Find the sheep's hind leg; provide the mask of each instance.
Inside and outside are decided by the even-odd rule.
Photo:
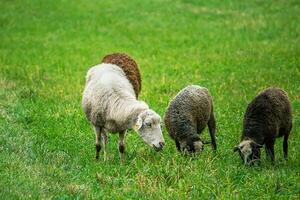
[[[119,132],[119,141],[118,146],[119,144],[119,153],[120,155],[121,163],[124,163],[125,159],[125,139],[126,131],[123,131]]]
[[[107,150],[108,146],[107,148],[108,144],[108,138],[106,132],[103,130],[101,134],[101,138],[103,147],[104,151],[103,149],[104,153],[104,161],[108,160],[107,159]]]
[[[95,137],[96,143],[95,141],[96,145],[95,143],[96,151],[96,157],[95,157],[98,161],[99,157],[99,153],[101,149],[101,136],[102,128],[96,127],[94,127],[95,133]]]
[[[284,136],[283,141],[283,149],[284,159],[287,160],[288,156],[288,139],[290,132],[292,128],[292,124],[288,127],[290,128],[286,128],[280,129],[280,130],[279,134]]]
[[[284,135],[283,145],[284,159],[287,160],[288,156],[288,135]]]
[[[216,123],[215,118],[213,113],[212,111],[210,118],[208,122],[208,126],[211,139],[211,142],[213,150],[216,150],[217,148],[216,140],[215,136],[216,128]]]

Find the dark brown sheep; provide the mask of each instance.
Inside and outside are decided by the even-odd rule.
[[[216,124],[214,115],[213,110],[213,105],[212,98],[209,92],[206,88],[195,85],[191,85],[186,87],[179,92],[171,102],[170,102],[164,117],[165,125],[170,136],[175,142],[178,151],[184,151],[186,150],[191,153],[198,152],[202,151],[203,145],[206,143],[201,140],[199,135],[204,129],[208,125],[209,130],[211,138],[211,143],[214,150],[217,148],[215,137]]]
[[[260,148],[265,145],[266,152],[273,162],[275,160],[274,149],[274,145],[276,138],[280,137],[284,137],[283,146],[284,158],[287,159],[288,153],[288,139],[290,132],[292,128],[292,116],[291,105],[289,101],[287,93],[282,90],[278,88],[268,88],[262,92],[257,95],[254,99],[248,106],[246,112],[244,116],[243,127],[243,131],[240,144],[234,148],[234,151],[238,151],[242,159],[245,164],[252,164],[256,161],[260,160]]]
[[[141,90],[141,77],[139,69],[137,64],[134,60],[133,58],[132,58],[128,55],[124,53],[114,53],[112,54],[106,55],[102,60],[101,62],[103,63],[107,63],[112,64],[119,66],[123,70],[126,75],[127,78],[133,86],[136,96],[137,99]]]

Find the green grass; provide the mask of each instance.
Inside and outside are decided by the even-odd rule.
[[[52,1],[20,0],[6,1],[2,0],[0,6],[1,41],[0,66],[0,199],[143,199],[227,199],[300,199],[300,22],[300,1],[208,1],[201,3],[195,0],[107,1],[70,1],[56,0]],[[145,145],[136,133],[130,131],[127,136],[126,164],[120,166],[117,147],[117,135],[110,135],[108,162],[95,161],[94,134],[81,109],[81,97],[85,81],[84,77],[89,67],[98,63],[104,55],[113,52],[125,52],[134,57],[139,64],[143,79],[143,87],[140,99],[145,101],[162,116],[170,99],[183,87],[192,83],[208,87],[213,95],[218,129],[217,138],[218,150],[215,155],[208,146],[199,157],[193,158],[180,155],[164,129],[164,134],[167,144],[164,151],[158,153]],[[289,160],[284,162],[282,152],[282,138],[276,141],[276,162],[273,166],[265,157],[263,150],[262,166],[250,168],[243,166],[238,156],[233,153],[233,147],[239,142],[242,126],[243,115],[247,105],[256,94],[269,86],[277,86],[287,90],[293,107],[294,125],[289,142]],[[208,139],[208,134],[206,129],[203,135]]]

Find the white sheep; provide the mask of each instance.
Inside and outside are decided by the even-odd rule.
[[[98,159],[101,146],[101,140],[104,147],[104,160],[106,160],[107,132],[115,133],[119,133],[119,150],[122,162],[124,160],[125,144],[125,134],[127,129],[134,129],[142,138],[150,146],[157,150],[161,150],[164,145],[164,140],[161,129],[160,123],[161,119],[159,115],[148,107],[146,103],[137,99],[141,87],[140,82],[140,76],[137,65],[132,58],[125,54],[117,54],[119,53],[106,56],[103,60],[104,63],[94,66],[87,72],[85,89],[83,94],[82,105],[87,118],[90,121],[94,128],[96,137],[96,159]],[[131,84],[135,82],[137,84]]]

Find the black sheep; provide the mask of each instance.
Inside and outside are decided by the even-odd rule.
[[[274,149],[274,145],[276,138],[280,137],[284,137],[283,146],[284,158],[287,159],[288,153],[288,139],[290,132],[292,128],[292,116],[291,105],[289,101],[288,96],[286,92],[278,88],[269,88],[258,94],[252,102],[248,106],[246,112],[244,116],[243,127],[243,131],[240,144],[234,148],[234,151],[238,151],[242,159],[245,164],[252,164],[256,161],[260,160],[260,148],[265,145],[266,152],[273,162],[275,160]]]

